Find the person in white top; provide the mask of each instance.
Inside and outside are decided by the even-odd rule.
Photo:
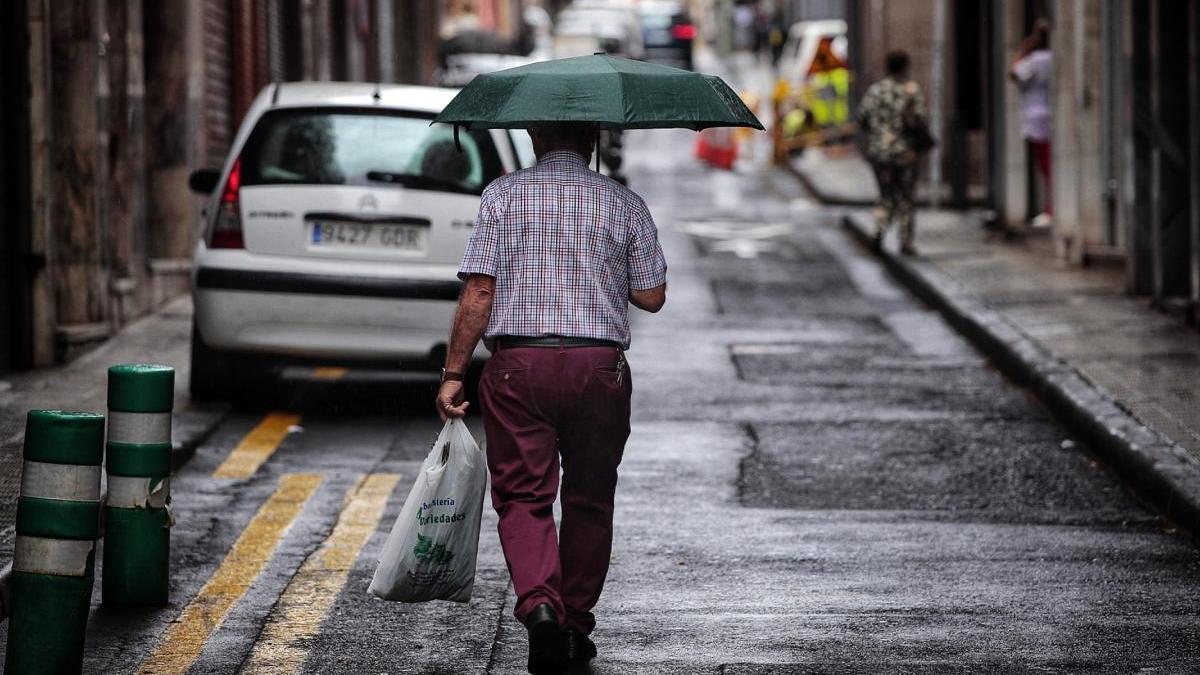
[[[1052,192],[1051,155],[1052,115],[1050,101],[1050,84],[1052,68],[1052,57],[1049,38],[1049,23],[1044,19],[1038,19],[1031,33],[1025,39],[1020,50],[1010,67],[1009,76],[1017,83],[1020,93],[1021,129],[1043,179],[1045,188],[1045,204],[1042,213],[1033,219],[1034,227],[1046,227],[1052,223]]]

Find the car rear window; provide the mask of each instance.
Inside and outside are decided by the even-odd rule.
[[[672,14],[666,13],[649,12],[641,14],[642,24],[644,29],[666,29],[671,27],[672,23]]]
[[[502,174],[502,164],[488,130],[460,131],[461,152],[456,148],[452,128],[445,125],[430,126],[431,116],[417,113],[382,113],[378,110],[322,109],[277,110],[266,113],[255,127],[241,155],[243,186],[268,185],[378,185],[380,175],[426,179],[419,183],[422,189],[481,194],[486,185]]]

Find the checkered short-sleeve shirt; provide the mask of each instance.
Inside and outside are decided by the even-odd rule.
[[[628,188],[588,168],[582,155],[565,150],[545,153],[535,166],[495,179],[483,192],[479,213],[457,275],[464,280],[473,273],[495,277],[496,289],[485,341],[503,335],[538,337],[561,336],[610,340],[629,347],[628,291],[650,289],[665,283],[666,263],[657,235],[657,229],[643,200]]]

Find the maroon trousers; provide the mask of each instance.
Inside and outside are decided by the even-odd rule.
[[[631,379],[620,350],[612,347],[500,347],[484,367],[480,387],[493,505],[499,516],[499,535],[517,597],[515,615],[522,622],[537,605],[549,602],[565,627],[589,634],[596,623],[591,610],[599,599],[608,569],[611,550],[613,507],[618,467],[629,432]],[[553,506],[559,486],[560,461],[562,473],[561,528],[556,535]]]

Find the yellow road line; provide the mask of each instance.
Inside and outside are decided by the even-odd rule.
[[[400,476],[396,474],[371,474],[360,480],[348,493],[339,520],[329,536],[317,550],[307,558],[280,597],[265,626],[261,635],[241,672],[267,675],[299,673],[308,654],[308,649],[330,607],[345,584],[349,573],[361,549],[377,526],[387,501]]]
[[[313,379],[320,380],[334,381],[342,378],[347,373],[347,369],[343,367],[327,366],[323,367],[315,367],[311,375]]]
[[[184,674],[201,652],[208,638],[257,577],[275,550],[288,528],[321,482],[321,476],[316,474],[286,474],[280,480],[278,488],[253,517],[213,575],[168,629],[155,650],[143,663],[139,672],[145,675]]]
[[[288,428],[300,422],[300,416],[292,414],[274,412],[265,416],[261,422],[243,438],[226,459],[212,474],[217,478],[246,478],[254,474],[263,463],[267,461],[288,434]]]

